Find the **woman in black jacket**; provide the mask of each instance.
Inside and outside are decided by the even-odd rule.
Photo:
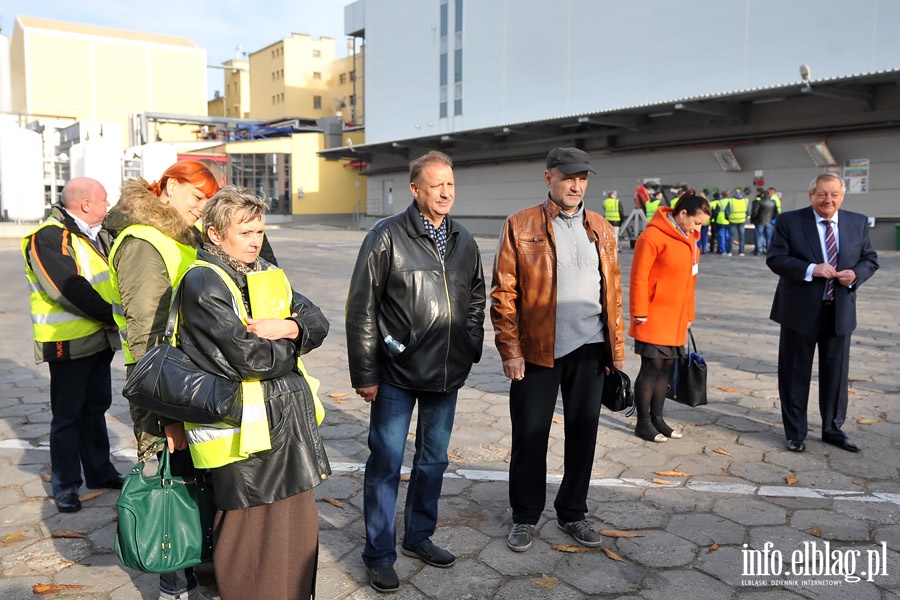
[[[235,430],[186,427],[195,464],[222,463],[211,471],[218,509],[214,535],[214,559],[217,583],[223,600],[238,598],[308,599],[314,596],[318,546],[318,516],[312,489],[331,473],[317,426],[313,396],[307,381],[297,367],[297,357],[321,345],[328,331],[328,323],[321,311],[305,297],[293,291],[288,318],[252,318],[247,285],[247,274],[268,269],[271,265],[258,257],[263,231],[265,204],[249,190],[226,186],[210,200],[203,212],[205,242],[198,253],[198,263],[183,277],[180,331],[181,348],[204,370],[240,382],[260,381],[271,449],[257,451],[244,458],[217,455],[200,445],[204,431],[217,435],[233,435]],[[247,391],[245,387],[243,431],[234,435],[249,436]]]

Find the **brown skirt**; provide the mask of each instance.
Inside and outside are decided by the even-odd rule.
[[[655,358],[662,359],[673,359],[685,355],[685,346],[666,346],[647,343],[641,341],[635,340],[635,353],[642,357],[653,359]]]
[[[308,491],[271,504],[217,513],[214,530],[214,562],[217,584],[222,600],[245,600],[249,598],[260,600],[308,600],[314,596],[318,553],[318,516],[313,490]]]

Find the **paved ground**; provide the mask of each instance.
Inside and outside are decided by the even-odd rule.
[[[814,409],[807,453],[798,455],[784,451],[776,389],[777,330],[767,317],[775,280],[761,258],[705,256],[701,264],[695,334],[710,367],[710,405],[698,409],[668,406],[669,420],[684,428],[685,438],[661,444],[645,443],[632,435],[633,418],[603,412],[589,503],[590,516],[600,529],[627,532],[635,537],[607,537],[601,550],[571,554],[553,547],[572,542],[553,525],[551,481],[546,511],[530,551],[514,555],[504,544],[509,525],[506,476],[509,447],[507,388],[489,330],[484,360],[476,366],[461,395],[435,541],[460,556],[455,568],[438,570],[401,555],[396,565],[403,584],[395,598],[473,599],[678,598],[696,599],[885,598],[900,594],[900,439],[896,409],[900,378],[895,352],[900,344],[896,294],[900,286],[900,252],[882,252],[880,272],[859,293],[860,326],[853,338],[851,409],[846,431],[865,451],[856,456],[817,442],[818,420]],[[58,594],[67,598],[155,598],[156,577],[120,568],[113,551],[115,492],[85,500],[81,513],[58,515],[49,494],[49,379],[46,365],[33,365],[25,282],[17,240],[0,238],[0,321],[7,341],[0,350],[0,598],[32,598],[34,585],[82,586]],[[361,467],[366,458],[367,406],[352,393],[347,372],[343,320],[346,283],[363,233],[339,230],[284,228],[270,231],[272,244],[296,287],[322,306],[332,323],[331,337],[305,361],[321,381],[328,413],[322,432],[335,474],[317,489],[321,530],[319,600],[374,598],[360,559],[363,541]],[[117,464],[123,472],[133,463],[133,443],[125,400],[118,396],[108,417]],[[561,475],[562,445],[561,414],[548,459],[551,478]],[[482,239],[486,267],[492,265],[494,240]],[[630,354],[626,370],[635,377],[640,360]],[[624,250],[621,259],[626,282],[632,252]],[[125,371],[116,366],[113,387],[121,388]],[[54,538],[59,530],[73,531],[84,537]],[[824,563],[803,556],[825,555]]]

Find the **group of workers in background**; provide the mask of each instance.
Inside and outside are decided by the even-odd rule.
[[[715,253],[721,255],[745,256],[746,233],[745,226],[748,221],[753,225],[755,234],[753,255],[766,254],[771,243],[776,218],[782,211],[781,200],[775,187],[757,188],[755,198],[750,199],[750,188],[735,187],[733,191],[729,189],[704,189],[701,195],[708,199],[712,210],[712,216],[708,224],[703,226],[698,244],[702,253]],[[662,189],[657,189],[647,200],[638,194],[634,195],[636,207],[644,212],[648,223],[660,207],[675,207],[680,193],[688,186],[680,184],[670,190],[672,199],[668,199]],[[618,240],[620,228],[627,216],[616,191],[609,191],[603,202],[604,217],[613,225]]]

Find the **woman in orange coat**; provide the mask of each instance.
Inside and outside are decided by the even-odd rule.
[[[694,292],[700,252],[697,243],[701,227],[708,222],[711,212],[708,201],[690,189],[679,198],[676,208],[660,207],[636,242],[631,270],[629,295],[631,322],[629,333],[635,340],[635,353],[641,356],[641,367],[634,386],[638,417],[634,434],[647,441],[664,442],[668,438],[682,438],[682,433],[671,430],[662,417],[669,375],[677,357],[684,354],[687,330],[694,318]]]

